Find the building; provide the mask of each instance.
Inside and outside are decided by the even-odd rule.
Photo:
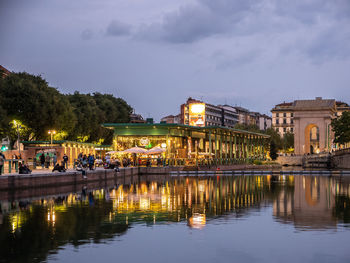
[[[104,127],[114,130],[114,134],[113,147],[115,151],[122,151],[136,146],[147,149],[157,147],[165,149],[163,158],[170,159],[176,164],[180,164],[179,162],[191,161],[190,159],[200,160],[211,159],[215,159],[222,163],[233,163],[239,161],[245,161],[249,159],[260,159],[265,158],[264,142],[270,136],[263,134],[238,130],[217,126],[199,127],[180,124],[169,124],[163,123],[157,124],[123,123],[114,123],[110,124],[103,124]]]
[[[0,75],[3,79],[4,78],[10,75],[11,73],[11,72],[2,66],[0,64],[0,74],[2,75]]]
[[[294,116],[293,103],[291,102],[284,102],[280,104],[278,104],[271,110],[272,114],[272,127],[283,137],[286,132],[289,132],[294,133]]]
[[[238,115],[236,110],[234,107],[227,105],[219,105],[217,106],[197,100],[189,98],[186,103],[181,105],[181,113],[180,123],[187,125],[204,127],[211,126],[220,126],[233,128],[238,122]]]
[[[175,123],[179,124],[181,121],[181,117],[179,113],[178,115],[170,115],[166,116],[161,119],[161,123],[172,123],[175,124],[173,123],[177,124]]]
[[[237,106],[234,107],[238,115],[238,123],[240,124],[249,125],[249,110],[245,108]]]
[[[130,122],[133,123],[146,123],[146,122],[140,114],[137,114],[134,113],[130,114]]]
[[[272,125],[279,133],[282,137],[286,132],[290,132],[294,133],[294,142],[295,154],[305,154],[323,152],[332,150],[335,146],[333,144],[334,135],[331,128],[331,120],[339,116],[345,111],[349,111],[350,109],[349,104],[342,102],[338,102],[333,99],[322,99],[321,97],[317,97],[313,100],[296,100],[293,102],[285,102],[277,105],[271,110],[272,114]]]

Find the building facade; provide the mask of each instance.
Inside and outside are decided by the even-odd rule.
[[[338,102],[333,99],[322,99],[321,97],[317,97],[313,100],[296,100],[293,102],[285,102],[277,105],[271,110],[272,114],[272,125],[282,137],[287,132],[294,133],[294,142],[295,154],[306,154],[322,152],[327,152],[333,149],[334,147],[333,143],[334,135],[331,128],[331,120],[338,117],[345,111],[349,111],[350,109],[349,104],[342,102]]]
[[[241,107],[226,105],[215,105],[211,104],[195,99],[189,98],[186,103],[181,105],[180,123],[186,125],[203,127],[218,126],[234,128],[236,124],[253,125],[258,126],[260,130],[265,130],[271,127],[272,120],[269,116],[256,112],[251,112],[247,109]]]
[[[103,126],[114,130],[114,138],[113,147],[116,152],[125,150],[136,146],[142,148],[148,149],[156,147],[165,149],[164,154],[164,158],[182,162],[184,159],[197,160],[215,159],[220,161],[220,163],[233,163],[238,160],[243,161],[250,159],[264,159],[266,154],[265,147],[265,140],[270,137],[264,134],[232,129],[219,126],[200,127],[178,124],[168,124],[164,123],[156,124],[150,124],[112,123],[110,124],[104,124]]]

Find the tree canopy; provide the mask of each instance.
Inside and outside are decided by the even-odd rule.
[[[334,142],[337,143],[342,144],[349,143],[350,141],[350,112],[343,112],[343,114],[339,117],[337,119],[333,119],[331,123],[332,129],[335,135],[335,137]]]
[[[22,140],[44,140],[49,138],[48,130],[53,129],[57,131],[55,139],[67,139],[88,142],[98,142],[111,143],[112,137],[111,131],[101,127],[101,123],[108,122],[129,122],[132,109],[123,99],[117,98],[110,94],[103,94],[99,93],[89,94],[80,94],[78,91],[73,94],[61,94],[56,88],[50,87],[46,81],[40,76],[36,76],[25,73],[13,73],[4,78],[0,78],[0,138],[9,136],[12,141],[16,140],[17,132],[17,125],[20,125],[19,131]]]

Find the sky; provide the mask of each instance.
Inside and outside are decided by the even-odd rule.
[[[26,72],[41,76],[63,93],[78,91],[86,93],[100,92],[113,94],[124,99],[145,118],[152,117],[158,122],[162,116],[180,113],[180,105],[190,97],[200,99],[208,103],[236,105],[271,115],[270,111],[276,104],[297,99],[308,99],[316,97],[332,98],[350,103],[350,0],[170,0],[0,0],[0,65],[14,72]]]

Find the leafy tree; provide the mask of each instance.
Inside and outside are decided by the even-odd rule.
[[[17,140],[17,124],[20,124],[19,133],[22,140],[49,140],[48,130],[55,129],[57,133],[55,138],[60,140],[64,139],[75,140],[83,142],[96,142],[110,144],[113,138],[113,131],[102,127],[101,124],[107,122],[129,122],[132,109],[123,99],[117,98],[110,94],[103,94],[99,93],[89,94],[81,94],[78,92],[66,95],[60,93],[57,89],[50,87],[46,81],[40,76],[36,76],[25,73],[13,73],[4,78],[0,78],[0,139],[8,135],[13,143]]]
[[[236,129],[249,131],[254,132],[260,133],[264,131],[260,130],[258,126],[253,124],[248,125],[239,123],[238,123],[233,127]]]
[[[284,135],[282,140],[283,144],[283,149],[286,153],[289,149],[294,148],[294,134],[290,132],[286,132]]]
[[[339,117],[337,119],[333,119],[331,123],[332,129],[335,135],[334,143],[344,144],[350,142],[350,112],[343,112],[343,114]]]
[[[48,137],[47,130],[55,128],[57,131],[64,130],[68,132],[74,127],[74,116],[68,100],[54,88],[48,86],[47,82],[39,76],[35,76],[25,73],[13,73],[5,78],[0,80],[0,95],[2,98],[2,107],[5,111],[9,120],[19,120],[27,129],[25,134],[23,134],[22,140],[35,139],[42,139]],[[13,130],[15,126],[4,127],[9,134],[17,133]]]
[[[270,144],[270,156],[272,160],[276,160],[278,156],[277,152],[278,150],[276,145],[274,141],[271,141]]]

